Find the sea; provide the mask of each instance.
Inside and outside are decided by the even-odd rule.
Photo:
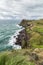
[[[14,49],[21,49],[21,46],[14,44],[16,43],[16,39],[18,36],[20,31],[24,29],[23,28],[22,26],[19,26],[20,21],[18,20],[19,21],[15,20],[0,20],[0,51],[2,51]]]

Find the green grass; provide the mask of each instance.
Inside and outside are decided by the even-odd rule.
[[[20,50],[16,51],[10,52],[12,51],[8,52],[0,53],[0,65],[35,65],[34,62],[29,61],[28,58],[29,60],[29,55],[24,55],[25,50],[21,50],[19,51]],[[24,52],[23,53],[23,51],[24,51]]]
[[[26,32],[29,37],[30,35],[30,38],[28,40],[28,49],[15,50],[3,52],[0,53],[0,65],[34,65],[36,64],[32,61],[30,61],[30,56],[29,55],[30,49],[29,51],[30,47],[29,49],[29,43],[31,45],[31,49],[36,48],[43,48],[43,20],[35,20],[37,21],[33,20],[23,20],[20,25],[24,26],[24,28],[26,24],[31,24],[29,23],[33,24],[32,30],[31,31],[27,25],[26,30]],[[25,44],[25,40],[22,40],[22,46],[24,49]]]
[[[41,34],[43,34],[43,28],[38,27],[34,27],[33,31],[37,32]]]
[[[28,44],[32,45],[31,46],[31,47],[36,48],[43,48],[43,20],[35,20],[30,22],[30,21],[23,20],[26,22],[24,24],[22,21],[22,25],[26,24],[24,25],[29,24],[33,24],[32,28],[31,26],[31,31],[27,25],[26,30],[26,31],[28,35],[29,37],[30,35],[30,38]]]

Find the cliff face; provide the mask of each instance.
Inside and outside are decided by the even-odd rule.
[[[34,61],[35,65],[43,65],[43,20],[22,20],[22,22],[19,24],[22,25],[25,28],[25,32],[26,34],[25,34],[26,40],[24,40],[24,41],[26,41],[26,43],[23,42],[22,44],[24,44],[24,47],[23,48],[25,47],[25,43],[27,47],[26,48],[28,48],[28,49],[30,48],[34,50],[29,53],[30,56],[30,59],[31,61]],[[22,38],[21,38],[22,39]],[[22,40],[23,41],[23,40]]]
[[[23,48],[28,48],[29,46],[28,42],[30,37],[30,35],[26,33],[25,29],[23,29],[20,33],[19,31],[20,35],[19,33],[17,40],[15,44],[18,45],[19,45]]]
[[[0,65],[43,65],[43,20],[34,20],[36,21],[32,20],[21,20],[23,21],[19,24],[23,26],[24,26],[25,29],[20,32],[20,35],[18,35],[17,42],[14,44],[18,44],[22,46],[20,47],[24,48],[19,50],[14,50],[13,48],[13,50],[0,53]]]
[[[24,38],[26,39],[24,40],[23,40],[23,44],[27,44],[27,47],[30,47],[28,46],[35,48],[43,48],[43,20],[21,20],[23,21],[19,24],[25,28],[25,33],[21,33],[26,35],[25,36]],[[23,39],[22,37],[20,38]],[[25,42],[27,43],[24,43]],[[21,42],[21,44],[22,44],[22,43]]]

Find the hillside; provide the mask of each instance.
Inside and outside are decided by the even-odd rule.
[[[29,36],[29,39],[27,41],[28,45],[27,46],[29,45],[34,48],[43,48],[43,20],[22,20],[21,24],[20,25],[24,26],[26,31],[27,39]]]
[[[21,50],[14,50],[13,48],[11,51],[4,51],[4,52],[0,52],[0,65],[43,65],[43,20],[42,19],[41,20],[22,20],[22,22],[19,24],[25,28],[24,30],[20,32],[20,35],[18,39],[20,40],[18,42],[20,42],[20,43],[18,43],[18,44],[20,44],[22,48]],[[21,38],[21,39],[20,39]],[[16,43],[17,44],[17,43]]]

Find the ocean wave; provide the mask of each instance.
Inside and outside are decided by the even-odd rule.
[[[8,46],[12,46],[12,48],[17,49],[21,49],[21,46],[19,45],[15,45],[16,41],[16,38],[18,38],[19,32],[23,30],[24,28],[21,26],[18,25],[16,26],[22,29],[16,30],[16,32],[14,34],[14,36],[13,34],[9,40]]]
[[[23,27],[17,24],[16,26],[20,28],[21,28]]]

